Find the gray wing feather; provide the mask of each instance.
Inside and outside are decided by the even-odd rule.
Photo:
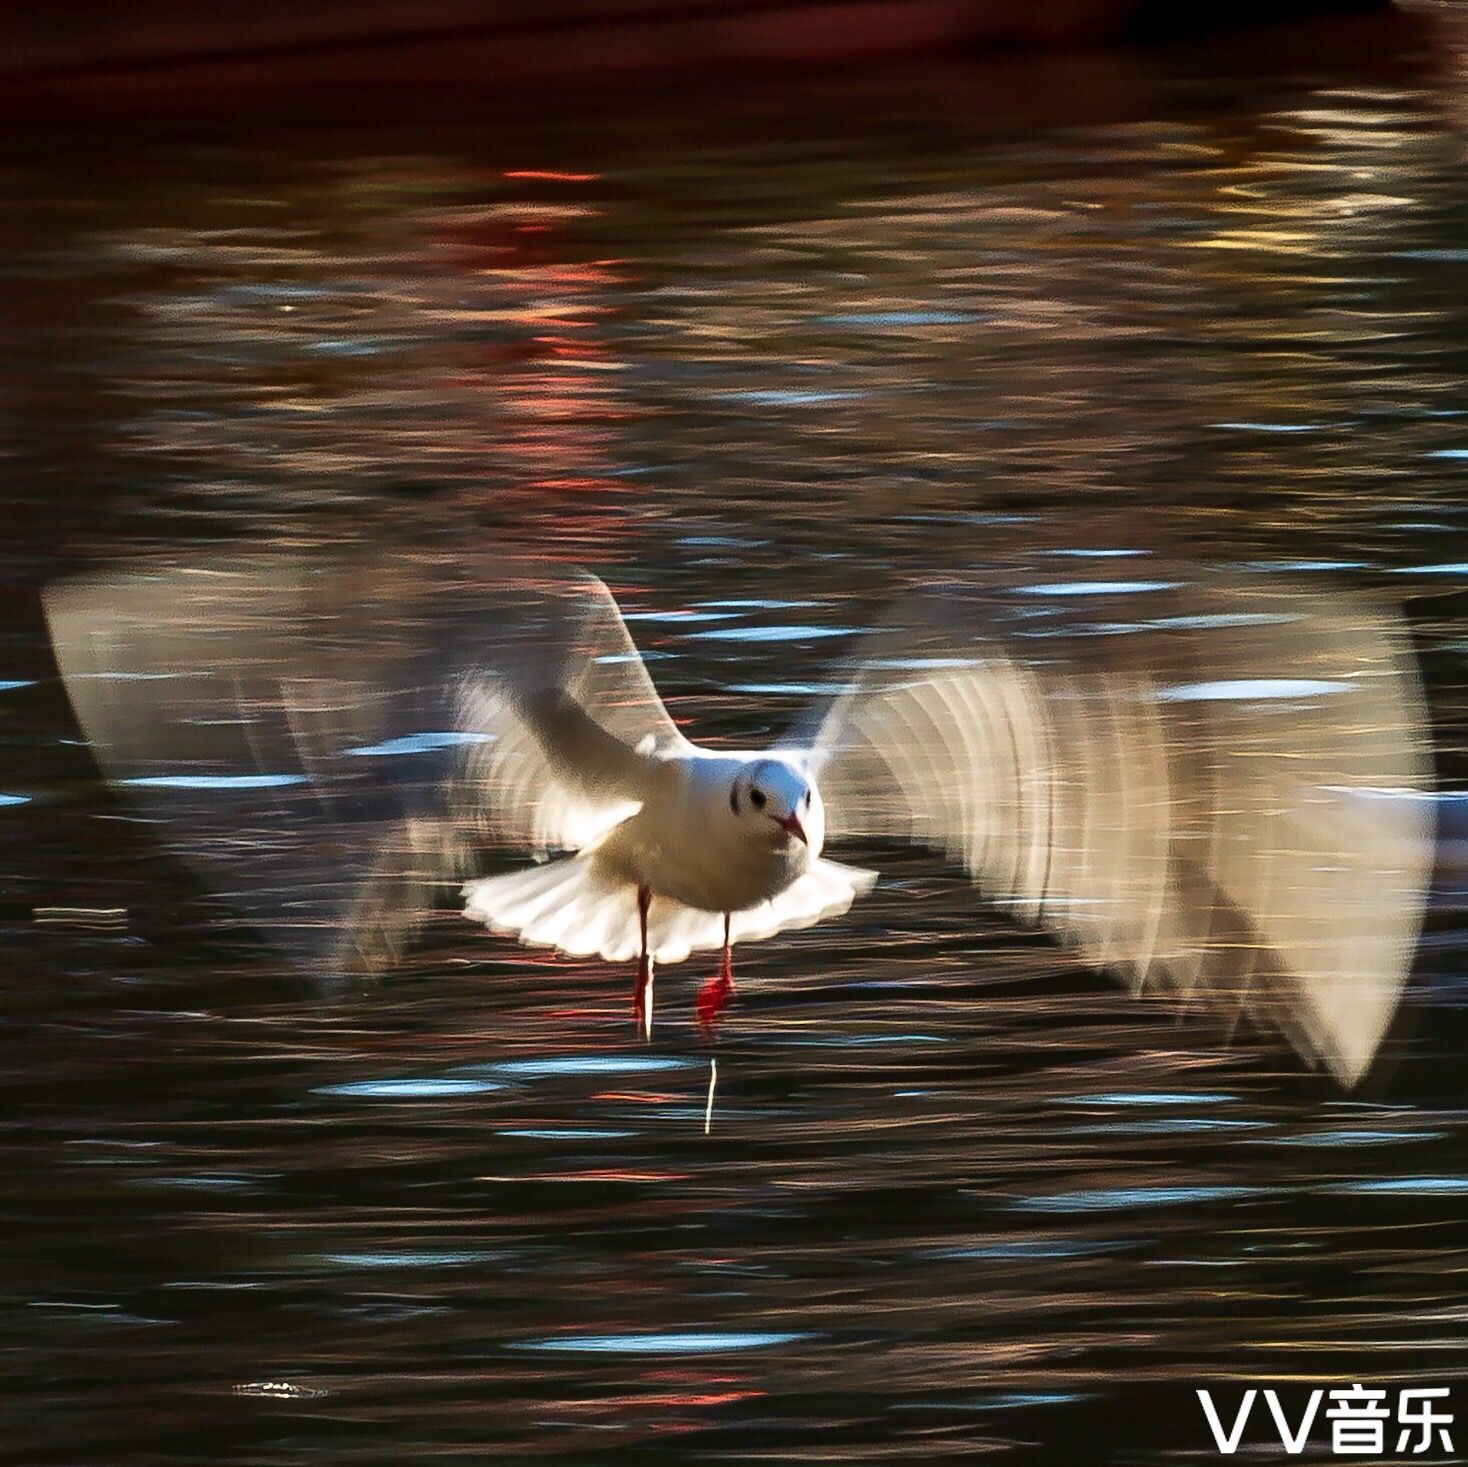
[[[447,557],[402,546],[388,550],[216,552],[187,563],[157,564],[52,587],[45,601],[55,652],[74,710],[104,770],[160,824],[162,833],[244,917],[303,965],[330,970],[391,955],[433,902],[437,885],[462,873],[479,845],[574,847],[636,804],[652,754],[683,742],[647,678],[609,591],[593,577],[507,561]]]

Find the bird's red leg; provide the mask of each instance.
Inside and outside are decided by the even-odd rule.
[[[699,1025],[706,1038],[713,1038],[720,1015],[733,997],[734,988],[730,939],[730,914],[724,915],[724,940],[719,968],[716,974],[703,985],[697,997],[696,1010]]]
[[[652,892],[646,887],[639,887],[637,898],[641,944],[641,949],[634,993],[633,1011],[640,1035],[646,1040],[651,1037],[653,999],[653,960],[648,950],[648,914]]]

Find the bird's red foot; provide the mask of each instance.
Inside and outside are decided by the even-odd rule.
[[[705,1039],[712,1040],[715,1036],[717,1025],[721,1015],[732,999],[735,991],[730,950],[726,945],[718,972],[701,986],[696,1002],[696,1016],[701,1031]]]
[[[733,997],[734,987],[732,980],[721,972],[704,983],[698,994],[696,1002],[696,1013],[699,1026],[705,1038],[712,1039],[715,1035],[718,1022],[722,1013]]]

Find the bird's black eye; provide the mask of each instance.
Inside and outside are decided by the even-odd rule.
[[[739,794],[739,790],[737,784],[731,787],[729,803],[732,812],[737,816],[741,814]]]
[[[756,809],[761,809],[765,806],[766,798],[763,792],[757,788],[752,788],[750,792],[750,799]]]
[[[808,790],[804,797],[804,805],[809,808],[811,801],[811,794]]]

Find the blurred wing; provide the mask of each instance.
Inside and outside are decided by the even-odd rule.
[[[534,623],[522,631],[509,676],[470,675],[460,683],[459,722],[468,729],[494,732],[494,738],[476,741],[466,763],[480,841],[528,847],[537,855],[583,848],[635,812],[640,803],[641,767],[649,760],[681,754],[692,748],[669,717],[608,588],[595,577],[580,574],[558,597],[564,619],[550,627]]]
[[[648,754],[683,744],[636,654],[610,593],[598,580],[532,565],[470,565],[440,552],[402,548],[367,552],[218,553],[195,562],[65,584],[47,592],[46,609],[59,666],[79,720],[105,771],[164,826],[163,834],[246,919],[304,964],[378,959],[394,950],[433,902],[435,886],[462,873],[473,847],[486,842],[545,847],[578,845],[635,808]]]
[[[1142,581],[1046,582],[1011,575],[920,597],[859,669],[854,687],[834,700],[813,741],[813,758],[834,834],[907,837],[940,848],[967,867],[986,897],[1025,920],[1045,925],[1136,989],[1161,983],[1284,1032],[1304,1055],[1351,1085],[1368,1067],[1394,1012],[1413,959],[1431,861],[1431,771],[1416,667],[1397,613],[1379,606],[1237,580],[1168,576]]]

